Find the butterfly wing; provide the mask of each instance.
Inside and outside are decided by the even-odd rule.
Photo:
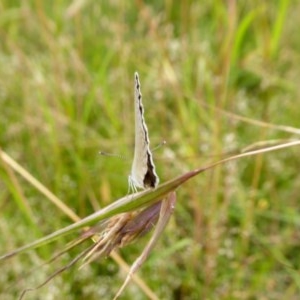
[[[157,186],[159,179],[155,171],[155,166],[153,162],[152,154],[150,150],[150,143],[149,139],[147,126],[145,122],[144,115],[144,110],[142,102],[142,97],[139,78],[137,71],[135,74],[135,144],[134,157],[132,166],[131,170],[131,174],[129,178],[130,184],[135,188],[153,188]]]

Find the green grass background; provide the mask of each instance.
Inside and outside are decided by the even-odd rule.
[[[0,4],[0,147],[79,215],[84,217],[126,194],[133,150],[134,125],[133,104],[133,73],[139,71],[152,148],[166,139],[167,145],[153,152],[157,170],[162,182],[219,158],[223,155],[261,141],[296,138],[293,134],[240,121],[214,109],[218,108],[238,115],[276,125],[300,126],[300,49],[299,20],[300,2],[284,0],[272,1],[84,1],[20,1],[2,0]],[[295,147],[233,162],[200,175],[179,189],[175,213],[154,251],[138,273],[159,299],[298,299],[300,292],[300,217],[299,213],[300,163],[299,148]],[[0,250],[2,254],[70,224],[70,220],[31,185],[1,162],[0,167]],[[57,277],[40,290],[29,293],[25,299],[111,299],[122,283],[124,275],[114,261],[109,258],[97,261],[80,270],[76,267]],[[40,266],[56,251],[61,249],[73,238],[69,236],[49,245],[0,263],[0,299],[16,299],[22,289],[36,286],[54,271],[70,261],[80,250],[75,250],[50,265]],[[148,239],[144,239],[120,251],[123,257],[129,264],[139,255]],[[132,282],[123,295],[123,299],[147,299],[144,293]],[[99,150],[125,155],[124,160],[99,156]]]

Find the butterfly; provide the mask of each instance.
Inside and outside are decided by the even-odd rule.
[[[129,188],[136,192],[139,187],[141,189],[154,188],[158,185],[159,181],[159,177],[156,173],[152,155],[150,148],[150,143],[149,139],[147,126],[145,122],[144,115],[144,108],[142,103],[141,84],[140,86],[139,76],[137,72],[135,72],[135,114],[135,141],[134,156],[130,174],[128,179],[129,183]]]

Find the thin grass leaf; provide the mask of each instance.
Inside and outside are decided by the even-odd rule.
[[[96,212],[85,218],[71,225],[61,229],[51,234],[33,242],[8,253],[0,256],[0,260],[9,258],[21,253],[44,245],[56,240],[60,237],[64,236],[86,226],[88,226],[118,214],[134,210],[156,202],[160,200],[170,192],[173,191],[187,181],[201,173],[222,164],[245,157],[251,156],[281,149],[300,145],[300,140],[296,140],[291,142],[248,152],[236,155],[216,162],[209,165],[186,173],[159,186],[155,189],[151,189],[126,196],[116,201],[97,212]]]
[[[25,295],[28,292],[37,290],[43,287],[44,286],[55,277],[58,275],[74,266],[81,258],[85,256],[88,251],[94,246],[92,245],[74,258],[73,260],[66,265],[57,270],[46,279],[46,280],[36,287],[32,288],[28,288],[22,291],[22,292],[19,299],[22,300]]]
[[[290,2],[289,0],[282,0],[280,1],[279,2],[278,9],[276,10],[277,14],[278,12],[275,24],[273,28],[272,36],[271,41],[271,55],[274,59],[276,57],[279,47],[280,40],[286,19],[287,12]]]

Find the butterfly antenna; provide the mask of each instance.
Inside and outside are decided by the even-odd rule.
[[[119,154],[104,152],[105,151],[99,151],[99,154],[105,156],[112,157],[116,157],[124,160],[128,159],[124,156]]]
[[[161,147],[167,144],[168,143],[164,140],[161,142],[156,146],[154,146],[156,147],[151,150],[154,151],[155,151]]]

